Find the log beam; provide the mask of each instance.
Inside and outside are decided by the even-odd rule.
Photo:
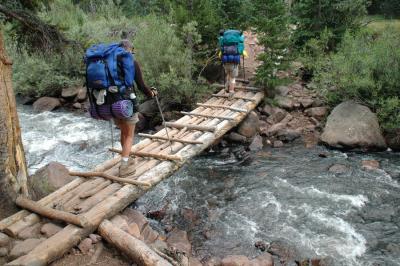
[[[257,100],[255,99],[250,97],[238,96],[233,96],[234,99],[239,99],[249,101],[253,101],[253,102]],[[229,95],[228,95],[212,94],[213,97],[222,98],[229,98]]]
[[[202,107],[213,108],[218,108],[227,109],[232,111],[241,112],[247,113],[248,111],[248,110],[240,108],[233,107],[225,105],[208,104],[199,103],[195,104]]]
[[[70,213],[57,210],[47,207],[42,206],[36,202],[33,201],[22,196],[19,196],[16,200],[16,204],[20,207],[28,210],[38,214],[45,217],[52,219],[64,221],[64,222],[82,227],[84,227],[88,224],[84,221],[82,221],[80,217]]]
[[[110,243],[116,247],[129,257],[135,263],[139,265],[148,266],[171,266],[171,264],[161,257],[144,243],[140,240],[125,232],[121,229],[115,226],[108,220],[104,220],[100,225],[98,229],[101,236]]]
[[[174,138],[172,137],[170,138],[162,136],[151,135],[149,134],[139,133],[138,135],[142,137],[153,139],[164,140],[168,140],[182,143],[191,144],[203,144],[203,142],[193,140],[189,140]]]
[[[107,174],[108,173],[102,172],[74,172],[70,171],[69,174],[72,176],[76,176],[88,178],[98,177],[102,177],[109,180],[121,183],[123,183],[141,186],[151,186],[149,183],[135,180],[130,179],[126,178],[122,178]]]
[[[176,155],[157,154],[153,153],[137,151],[132,151],[131,150],[130,155],[132,155],[140,157],[146,157],[153,158],[161,160],[178,161],[182,161],[182,159],[180,156]],[[121,150],[113,148],[110,148],[109,151],[121,154],[122,152]]]
[[[262,89],[260,88],[248,86],[243,86],[237,85],[239,86],[235,86],[235,89],[249,91],[258,92],[262,92]],[[215,87],[220,88],[225,88],[225,85],[221,84],[214,84],[211,86]]]
[[[209,132],[213,132],[215,131],[215,127],[206,126],[187,124],[183,124],[175,122],[167,122],[166,121],[165,126],[174,128],[183,129],[181,128],[186,128],[189,130],[205,131]]]
[[[233,117],[223,116],[212,115],[204,114],[195,113],[187,112],[182,112],[184,111],[180,112],[185,115],[196,116],[209,118],[213,119],[228,120],[232,121],[235,120]]]

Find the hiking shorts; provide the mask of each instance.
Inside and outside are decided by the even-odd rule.
[[[130,125],[134,125],[138,122],[139,122],[138,112],[135,112],[131,117],[122,119],[116,118],[113,119],[115,124],[118,125],[122,123],[126,123]]]
[[[230,63],[226,63],[222,66],[224,66],[226,78],[226,85],[228,86],[231,84],[235,84],[236,82],[236,78],[238,75],[239,69],[238,64]]]

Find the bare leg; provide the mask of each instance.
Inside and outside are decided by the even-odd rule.
[[[122,157],[129,157],[129,156],[133,142],[135,125],[133,124],[121,123],[121,135]]]

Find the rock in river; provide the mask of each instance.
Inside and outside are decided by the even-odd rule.
[[[50,97],[41,97],[33,103],[33,107],[34,111],[39,112],[51,111],[61,106],[61,103],[59,99],[58,98]]]
[[[347,101],[342,103],[335,108],[329,116],[325,127],[320,139],[323,143],[336,148],[349,148],[382,149],[386,149],[386,144],[381,132],[377,117],[376,115],[369,110],[369,108],[351,101]]]

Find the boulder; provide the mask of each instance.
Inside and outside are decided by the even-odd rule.
[[[131,223],[130,225],[129,223],[128,229],[128,233],[133,236],[137,238],[140,238],[140,231],[139,226],[135,223]]]
[[[301,131],[296,129],[297,130],[291,129],[286,129],[279,130],[276,135],[277,135],[278,139],[285,142],[290,142],[300,137],[301,135]]]
[[[204,260],[203,265],[206,266],[220,266],[221,264],[221,259],[217,257],[211,257]]]
[[[78,249],[84,254],[88,254],[92,248],[93,246],[93,242],[91,238],[84,238],[86,239],[82,240],[78,246]]]
[[[33,110],[36,112],[40,112],[51,111],[61,106],[61,103],[59,99],[58,98],[50,97],[41,97],[33,103]]]
[[[300,98],[299,101],[300,103],[303,108],[307,108],[313,105],[314,101],[313,99],[309,98]]]
[[[141,132],[145,130],[147,127],[148,129],[148,123],[147,119],[142,113],[138,112],[138,116],[139,120],[137,124],[136,122],[135,131],[137,132]]]
[[[77,102],[72,105],[73,107],[73,108],[77,109],[81,109],[82,108],[82,104],[78,102]]]
[[[189,260],[189,266],[202,266],[202,264],[198,259],[194,257],[190,257]]]
[[[260,135],[256,135],[250,145],[249,148],[252,151],[257,151],[262,149],[263,147],[263,140],[261,136]]]
[[[0,257],[4,257],[8,255],[8,248],[7,247],[3,247],[1,248],[0,249]]]
[[[152,243],[156,241],[159,235],[158,232],[157,232],[151,228],[151,226],[147,224],[143,229],[141,233],[142,236],[145,242],[148,244]]]
[[[9,255],[10,259],[14,259],[19,257],[25,255],[32,250],[41,243],[45,240],[44,238],[42,239],[27,239],[23,241],[17,241],[13,248],[11,250]]]
[[[378,121],[377,116],[369,110],[369,108],[353,102],[351,101],[347,101],[342,103],[336,107],[328,117],[326,125],[320,138],[321,142],[335,148],[351,148],[374,149],[386,149],[386,144],[381,132]]]
[[[175,228],[174,230],[169,233],[167,240],[168,245],[180,251],[185,253],[186,255],[190,255],[192,247],[188,239],[187,232]]]
[[[247,142],[247,138],[244,136],[236,132],[231,132],[227,137],[227,139],[233,142],[245,143]]]
[[[63,229],[63,228],[59,226],[52,223],[46,223],[41,227],[40,232],[48,238],[54,235]]]
[[[288,95],[289,91],[290,93],[290,88],[286,86],[278,86],[275,88],[275,92],[279,95],[284,96]]]
[[[139,105],[138,110],[138,111],[146,117],[151,118],[158,114],[159,112],[159,110],[155,99],[151,99],[149,100],[148,100]]]
[[[28,227],[27,227],[20,232],[18,234],[18,238],[25,240],[25,239],[34,238],[40,238],[41,236],[40,230],[41,230],[42,225],[41,223],[37,223],[33,225]]]
[[[282,96],[275,96],[274,100],[275,100],[278,106],[286,110],[292,110],[294,107],[294,102],[291,98]]]
[[[363,160],[362,163],[362,168],[365,170],[374,170],[379,169],[380,164],[379,161],[375,160]]]
[[[102,239],[103,238],[99,235],[95,234],[90,234],[89,237],[92,241],[93,244],[95,244],[101,241]]]
[[[5,234],[0,232],[0,247],[8,246],[10,242],[10,240],[9,236],[8,236]]]
[[[253,266],[274,266],[274,261],[272,255],[267,252],[263,252],[262,254],[258,256],[254,259],[251,261],[252,265]]]
[[[384,134],[385,139],[388,146],[390,148],[394,151],[400,151],[400,128],[396,128],[398,129],[387,130]]]
[[[328,109],[327,107],[311,107],[313,108],[306,109],[305,112],[308,116],[313,117],[319,119],[324,118],[326,116]]]
[[[50,162],[49,164],[38,170],[37,170],[35,174],[28,179],[28,183],[30,188],[32,192],[33,199],[37,200],[47,195],[70,182],[75,178],[70,176],[67,168],[61,164],[56,162]]]
[[[339,164],[335,164],[331,166],[330,166],[328,170],[330,172],[337,174],[341,174],[345,173],[350,170],[349,169],[346,165]]]
[[[272,106],[268,104],[267,104],[262,108],[261,113],[268,116],[272,115],[274,112],[275,107]]]
[[[250,261],[246,256],[240,255],[230,255],[222,259],[221,264],[221,266],[250,266]]]
[[[286,124],[281,122],[273,125],[269,128],[268,127],[267,134],[268,136],[272,136],[276,134],[277,132],[286,128]]]
[[[273,142],[273,147],[275,148],[279,148],[284,146],[284,143],[282,141],[278,140]]]
[[[128,207],[122,213],[123,215],[127,217],[127,221],[129,224],[134,223],[136,223],[141,233],[143,229],[148,223],[148,222],[145,216],[139,211]]]
[[[63,88],[61,93],[61,97],[64,98],[68,99],[75,98],[78,94],[81,88],[81,87],[76,86],[74,87]]]
[[[255,136],[259,130],[259,124],[260,124],[258,116],[254,111],[251,111],[247,116],[241,123],[238,128],[237,132],[242,135],[248,138],[251,138]]]
[[[75,100],[79,102],[82,102],[86,100],[87,96],[87,91],[86,87],[83,87],[79,88],[79,89]]]
[[[280,108],[275,108],[272,114],[268,117],[267,122],[273,124],[279,123],[280,122],[287,116],[287,112],[284,110]]]

